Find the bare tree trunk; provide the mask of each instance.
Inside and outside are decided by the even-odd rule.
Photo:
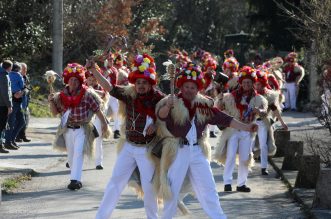
[[[52,62],[52,67],[54,71],[58,73],[62,72],[63,66],[63,0],[53,0],[53,30],[52,35],[53,41]]]
[[[309,94],[310,102],[317,102],[319,99],[319,94],[317,88],[317,79],[318,79],[317,75],[317,71],[316,67],[317,65],[316,46],[316,41],[314,40],[313,39],[309,53],[310,57],[309,58],[309,66],[308,64],[309,72]]]

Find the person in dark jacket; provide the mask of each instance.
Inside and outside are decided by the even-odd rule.
[[[8,116],[12,111],[12,96],[10,80],[8,74],[12,69],[13,64],[10,60],[5,60],[2,64],[0,68],[0,153],[10,153],[4,148],[2,140],[3,131],[5,130],[8,118]]]
[[[10,128],[5,131],[5,144],[4,146],[8,149],[13,150],[17,150],[19,147],[15,142],[16,137],[23,126],[24,126],[25,122],[24,117],[22,111],[22,100],[25,93],[24,88],[24,81],[22,75],[19,73],[21,69],[21,67],[19,63],[14,63],[13,66],[12,70],[9,74],[9,77],[11,82],[11,86],[13,106],[13,110],[11,114],[9,115],[8,122],[9,127]]]

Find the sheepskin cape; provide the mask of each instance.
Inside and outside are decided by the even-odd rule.
[[[268,151],[268,155],[271,156],[275,155],[277,148],[275,144],[274,134],[274,130],[270,121],[270,119],[274,119],[275,116],[274,116],[272,111],[268,111],[268,113],[267,117],[263,118],[262,120],[265,125],[266,126],[268,131],[267,140]],[[278,91],[270,90],[268,88],[263,96],[267,101],[269,105],[274,104],[279,111],[280,113],[280,108],[279,95],[280,95]],[[259,145],[259,141],[256,139],[255,143],[254,154],[255,157],[259,155],[260,153]]]
[[[121,128],[120,132],[121,132],[120,138],[116,146],[117,152],[117,154],[119,154],[123,148],[125,142],[127,141],[125,133],[126,125],[126,121],[127,117],[126,112],[126,105],[123,101],[119,101],[119,116],[121,119]],[[140,177],[139,169],[137,168],[136,168],[129,179],[128,186],[133,189],[138,197],[142,199],[144,195],[141,184]],[[135,88],[134,85],[129,85],[127,86],[123,86],[124,91],[124,95],[134,99],[137,97],[137,93]],[[156,137],[154,141],[153,139],[148,145],[143,145],[149,148],[155,143]],[[138,147],[142,147],[142,145],[135,145],[135,144],[131,142],[129,143]]]
[[[153,155],[150,154],[150,158],[152,159],[155,164],[156,168],[154,176],[154,187],[159,197],[165,200],[171,199],[172,195],[169,183],[168,176],[168,171],[172,163],[176,157],[177,151],[181,144],[180,143],[181,138],[177,138],[171,134],[171,132],[167,129],[166,122],[157,119],[157,137],[160,139],[166,139],[162,141],[162,155],[161,159],[157,158]],[[189,113],[188,109],[186,108],[182,99],[175,98],[175,103],[173,108],[170,112],[171,118],[176,122],[174,123],[180,126],[183,125],[190,120]],[[207,141],[204,134],[203,137],[197,141],[205,156],[210,160],[211,155],[211,151],[210,146]],[[193,104],[202,105],[210,107],[213,107],[213,100],[206,97],[198,93],[196,97],[193,101]],[[214,114],[208,114],[204,113],[203,109],[197,107],[195,115],[198,123],[205,124],[210,118]],[[156,113],[163,106],[165,105],[169,97],[168,95],[158,103],[156,107]],[[189,187],[188,183],[184,183],[181,192],[187,191]]]
[[[213,160],[214,160],[219,163],[224,165],[226,160],[226,155],[228,143],[229,138],[234,134],[235,129],[228,127],[223,130],[218,142],[216,146],[215,154],[213,156]],[[223,96],[222,100],[218,100],[220,104],[222,104],[225,108],[225,112],[232,116],[236,119],[240,120],[240,112],[236,105],[234,97],[231,93],[227,93]],[[262,109],[267,110],[268,106],[268,102],[267,101],[264,97],[260,95],[257,95],[251,99],[249,103],[249,107],[254,108],[258,108]],[[254,164],[253,154],[252,153],[246,163],[248,167],[251,168]],[[256,133],[251,133],[252,137],[255,138]]]
[[[82,124],[84,130],[85,136],[83,154],[87,156],[88,158],[92,158],[94,156],[95,144],[95,137],[93,133],[94,126],[93,125],[91,121],[93,117],[94,113],[91,111],[89,111],[89,115],[87,120]],[[67,127],[61,127],[61,123],[57,129],[57,131],[55,139],[53,143],[53,149],[59,151],[66,152],[66,146],[63,134],[67,131]],[[101,105],[102,101],[98,94],[92,89],[88,88],[84,95],[84,99],[87,95],[92,95],[93,98]],[[59,92],[54,95],[54,101],[55,105],[61,108],[63,107],[63,105],[60,100],[60,92]]]

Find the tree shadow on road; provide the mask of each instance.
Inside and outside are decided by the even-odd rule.
[[[36,155],[11,155],[1,156],[1,158],[6,159],[39,159],[43,158],[60,157],[65,157],[68,155],[62,154],[38,154]]]

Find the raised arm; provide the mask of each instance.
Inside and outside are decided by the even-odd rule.
[[[95,63],[91,61],[92,62],[87,62],[86,67],[87,68],[92,72],[93,76],[95,76],[95,77],[98,82],[103,88],[106,92],[110,92],[112,90],[112,86],[108,80],[104,77],[102,75],[96,68],[96,64]]]

